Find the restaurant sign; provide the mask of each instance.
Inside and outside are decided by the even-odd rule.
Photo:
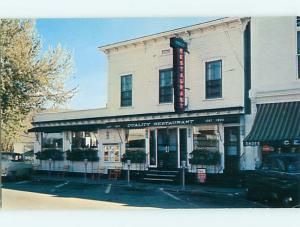
[[[238,123],[239,121],[239,115],[233,115],[225,116],[227,115],[224,115],[220,116],[214,116],[208,117],[210,116],[203,117],[183,118],[163,119],[144,121],[135,121],[115,123],[108,123],[105,128],[136,128],[155,127],[163,127],[161,126],[167,127],[174,126],[187,125],[191,125],[207,123]]]
[[[187,52],[187,44],[182,38],[172,37],[170,40],[170,45],[173,49],[173,77],[174,99],[174,109],[176,113],[183,113],[185,108],[185,52]]]

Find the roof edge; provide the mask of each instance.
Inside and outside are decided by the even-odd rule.
[[[249,18],[247,17],[225,17],[221,18],[196,24],[178,28],[162,32],[152,34],[140,37],[127,40],[114,43],[98,47],[99,50],[105,52],[110,49],[132,44],[139,43],[153,39],[158,38],[165,36],[169,36],[178,33],[186,32],[190,30],[194,30],[207,27],[216,25],[224,23],[228,23],[236,21],[238,21],[244,18]]]

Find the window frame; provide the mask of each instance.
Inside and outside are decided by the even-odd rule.
[[[118,143],[104,143],[103,146],[103,162],[106,163],[117,163],[121,162],[121,145]],[[117,147],[118,151],[117,150],[118,154],[116,156],[116,152],[115,148]],[[112,150],[108,147],[113,147],[113,150]],[[107,157],[106,155],[107,152]],[[117,161],[116,159],[117,156]]]
[[[64,147],[64,140],[63,133],[61,132],[41,132],[41,151],[52,149],[60,150],[62,151]],[[56,147],[50,147],[52,146],[48,147],[53,144],[47,143],[44,142],[50,139],[51,139],[51,134],[55,134],[59,135],[57,139],[54,135],[54,137],[52,137],[52,140],[56,139],[57,140],[59,140],[60,146]],[[46,137],[48,136],[50,137],[46,139],[45,137]]]
[[[208,100],[219,99],[223,98],[223,60],[221,59],[216,59],[218,60],[206,61],[205,64],[205,95],[205,99]],[[216,62],[220,62],[220,68],[221,66],[220,73],[221,73],[220,78],[220,96],[214,97],[208,97],[208,83],[207,85],[208,79],[207,81],[208,73],[208,65],[214,63],[218,63]]]
[[[158,98],[159,104],[172,104],[174,101],[174,95],[173,78],[173,68],[167,68],[165,69],[160,69],[159,72],[159,90],[158,94],[159,96]],[[167,72],[170,71],[171,73],[171,86],[166,86],[162,87],[161,84],[161,73],[166,72]],[[171,101],[162,101],[161,96],[162,98],[161,93],[161,88],[169,88],[167,87],[171,87]]]
[[[122,75],[120,78],[120,107],[132,107],[133,101],[132,95],[133,81],[133,76],[132,74],[128,74],[126,75]],[[123,91],[122,86],[123,83],[122,82],[123,78],[126,78],[129,77],[131,78],[131,90],[129,90]],[[124,104],[124,100],[123,95],[125,92],[130,92],[130,104]]]

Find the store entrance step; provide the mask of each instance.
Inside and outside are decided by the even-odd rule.
[[[139,179],[143,182],[154,183],[168,183],[179,184],[180,180],[181,173],[180,170],[176,170],[156,169],[149,169],[149,170],[144,172],[142,177]]]

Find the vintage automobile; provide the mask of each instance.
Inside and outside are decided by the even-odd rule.
[[[282,207],[292,207],[299,206],[300,198],[300,153],[290,153],[288,154],[270,154],[264,157],[263,164],[259,168],[254,171],[252,171],[246,176],[247,198],[252,199],[272,202]]]
[[[22,154],[10,152],[2,152],[1,156],[1,160],[2,176],[12,180],[18,178],[28,178],[31,176],[32,170],[32,164],[29,163],[24,161],[23,156]]]

